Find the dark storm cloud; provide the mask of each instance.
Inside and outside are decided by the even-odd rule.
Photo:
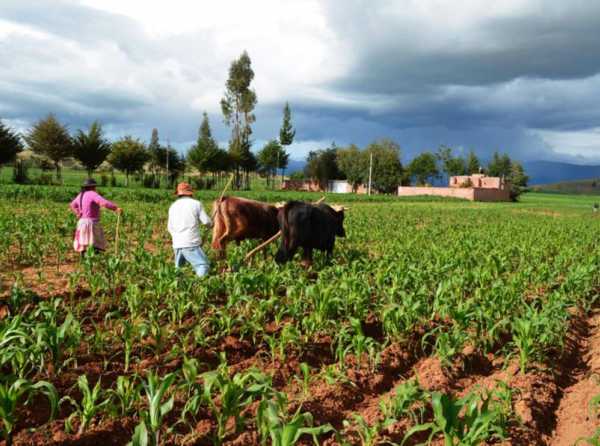
[[[484,85],[505,82],[521,77],[552,79],[567,79],[587,77],[600,72],[600,3],[591,1],[565,2],[560,6],[546,9],[541,7],[521,16],[484,19],[471,26],[453,28],[444,24],[444,20],[426,24],[415,20],[411,15],[394,14],[384,7],[391,2],[374,3],[363,1],[328,2],[328,19],[339,38],[350,43],[349,47],[356,59],[352,67],[352,76],[336,82],[339,87],[357,91],[391,94],[416,90],[426,92],[443,85]]]

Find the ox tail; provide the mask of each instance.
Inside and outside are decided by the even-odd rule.
[[[219,208],[219,214],[221,218],[222,226],[224,230],[220,235],[218,239],[218,245],[223,246],[223,241],[227,242],[227,237],[230,235],[232,227],[230,214],[227,209],[227,203],[226,198],[228,197],[224,197],[220,199]]]
[[[227,232],[227,228],[225,216],[226,212],[224,212],[222,208],[225,205],[224,200],[226,200],[222,197],[213,202],[212,214],[213,222],[213,232],[212,243],[211,245],[214,250],[221,251],[223,248],[221,243],[224,233]]]

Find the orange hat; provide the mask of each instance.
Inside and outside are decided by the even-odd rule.
[[[181,196],[191,196],[193,195],[193,191],[192,186],[188,183],[184,182],[177,184],[176,195]]]

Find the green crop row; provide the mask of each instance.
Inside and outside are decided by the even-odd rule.
[[[96,421],[113,417],[132,417],[136,423],[132,444],[159,444],[165,436],[176,442],[189,437],[200,419],[212,420],[211,440],[216,445],[247,429],[255,430],[263,444],[294,444],[301,438],[336,437],[340,445],[358,435],[362,444],[379,444],[388,425],[402,418],[411,419],[407,438],[425,432],[430,439],[444,437],[447,444],[474,445],[491,438],[502,438],[513,411],[505,389],[458,398],[446,393],[424,392],[417,385],[401,387],[392,399],[381,402],[382,421],[371,425],[358,415],[349,417],[345,425],[320,424],[302,406],[315,382],[350,383],[357,368],[375,373],[381,370],[383,353],[394,344],[423,356],[434,355],[449,370],[469,351],[516,361],[522,374],[561,355],[576,309],[589,310],[597,300],[600,267],[599,220],[579,210],[537,212],[533,205],[473,205],[460,202],[408,202],[389,199],[386,203],[355,202],[346,217],[347,239],[338,239],[332,262],[317,254],[312,270],[305,270],[295,261],[279,267],[272,259],[274,245],[249,265],[242,260],[255,241],[229,247],[226,273],[215,260],[212,275],[200,281],[189,271],[175,269],[166,228],[166,196],[155,201],[136,195],[121,195],[125,212],[121,222],[119,246],[112,245],[116,219],[111,213],[102,216],[111,252],[79,260],[70,247],[75,220],[54,190],[67,196],[72,191],[49,188],[42,202],[13,187],[13,195],[0,202],[0,262],[8,317],[0,320],[0,398],[6,392],[6,408],[2,415],[5,436],[10,437],[21,405],[41,390],[52,401],[58,398],[68,431],[83,433]],[[110,384],[81,377],[77,382],[77,398],[51,387],[61,373],[75,370],[94,357],[106,370],[118,370],[119,378]],[[240,359],[226,346],[233,340],[244,347],[246,358],[253,358],[267,369],[236,369]],[[273,370],[292,359],[301,364],[294,376],[284,383],[274,383]],[[39,285],[59,275],[65,278],[67,285],[41,293]],[[144,373],[136,366],[142,362],[152,364]],[[325,346],[315,361],[314,354],[317,345]],[[167,364],[174,363],[175,370],[165,372]]]

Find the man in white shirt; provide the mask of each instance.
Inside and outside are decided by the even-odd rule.
[[[210,227],[212,226],[212,222],[209,216],[205,212],[201,202],[192,198],[193,192],[191,185],[185,182],[178,184],[176,193],[179,198],[169,207],[168,230],[172,238],[176,267],[182,267],[186,262],[190,263],[199,277],[205,276],[209,272],[210,262],[201,247],[202,241],[200,235],[200,223]]]

